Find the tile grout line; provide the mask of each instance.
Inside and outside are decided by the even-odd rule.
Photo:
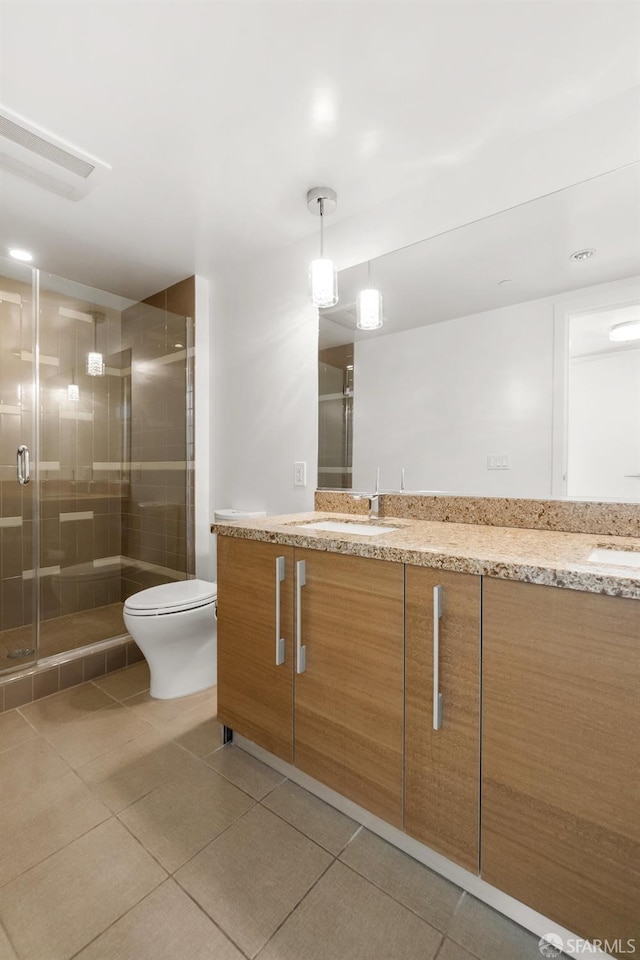
[[[274,787],[269,790],[261,798],[257,798],[223,772],[217,769],[208,763],[208,758],[221,749],[228,747],[230,744],[223,744],[222,747],[215,750],[203,757],[198,758],[211,770],[227,782],[252,798],[258,804],[262,804],[263,800],[270,796],[283,782],[287,782],[286,776]],[[267,768],[271,770],[273,768]]]
[[[134,909],[163,884],[172,878],[166,876],[161,880],[148,892],[128,908],[94,937],[81,946],[79,950],[72,954],[69,960],[72,960],[85,950],[89,945],[93,943],[114,926],[125,916]]]
[[[340,851],[336,856],[337,859],[340,859],[349,846],[351,845],[365,828],[362,824],[358,824],[357,828],[353,834],[349,839],[344,845]],[[357,820],[352,822],[357,823]]]
[[[262,800],[257,802],[265,810],[278,818],[282,822],[293,829],[302,836],[323,851],[327,853],[335,859],[338,859],[341,854],[351,841],[353,837],[343,846],[338,854],[324,846],[317,840],[307,834],[299,827],[289,821],[278,812],[263,804]],[[293,782],[286,780],[282,782]],[[277,785],[281,786],[282,784]]]
[[[442,935],[442,938],[432,959],[433,960],[437,960],[441,953],[444,945],[446,942],[446,935]]]
[[[179,890],[191,900],[204,915],[240,953],[244,957],[251,960],[245,952],[222,927],[219,923],[214,920],[186,888],[184,888],[178,879],[173,875],[169,878],[178,886]]]
[[[86,836],[94,830],[104,825],[111,819],[116,818],[111,814],[103,820],[87,829],[57,849],[53,851],[12,878],[0,884],[0,891],[9,885],[32,870],[47,862],[77,841]]]
[[[256,952],[250,960],[259,960],[260,955],[281,929],[292,916],[336,862],[337,858],[333,856],[332,860],[303,895],[295,904],[289,912],[260,948]]]
[[[433,929],[447,937],[449,928],[458,909],[462,896],[459,896],[447,925],[447,930],[442,930],[419,914],[411,907],[404,903],[387,890],[380,886],[377,882],[358,870],[356,867],[346,862],[341,859],[342,853],[338,857],[340,863],[349,868],[353,872],[379,890]],[[418,861],[413,861],[421,866],[426,866]],[[463,895],[465,892],[458,888]],[[441,879],[439,874],[434,874]],[[446,881],[448,884],[452,881]]]
[[[0,917],[0,931],[4,932],[5,935],[10,946],[14,952],[17,959],[18,955],[16,946],[13,940],[10,935],[8,930]]]
[[[136,841],[162,868],[166,872],[168,876],[179,882],[175,877],[175,874],[189,863],[197,856],[201,853],[211,844],[217,841],[230,827],[236,823],[259,804],[254,798],[248,797],[254,802],[251,806],[237,816],[222,830],[208,841],[196,851],[183,863],[178,866],[171,872],[161,863],[153,852],[147,849],[143,842],[134,834],[127,824],[122,821],[119,814],[114,815],[118,821]],[[148,796],[156,790],[168,783],[178,779],[180,775],[178,774],[144,796]],[[126,808],[127,810],[138,801],[135,801]]]
[[[446,931],[442,931],[431,922],[427,920],[406,904],[399,900],[393,894],[381,887],[378,883],[362,873],[351,865],[340,859],[341,855],[337,859],[340,864],[348,869],[356,875],[370,884],[401,907],[406,910],[431,929],[445,938],[447,937]]]

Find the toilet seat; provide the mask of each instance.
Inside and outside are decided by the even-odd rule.
[[[159,616],[184,612],[215,603],[217,596],[217,583],[194,579],[164,584],[141,591],[128,598],[124,605],[124,611],[131,616]]]

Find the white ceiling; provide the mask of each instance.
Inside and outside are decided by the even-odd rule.
[[[303,197],[310,186],[325,182],[339,190],[338,218],[352,217],[378,203],[439,176],[631,88],[639,82],[638,3],[528,0],[459,2],[320,0],[204,2],[42,2],[1,0],[0,5],[0,101],[13,110],[112,165],[113,173],[87,197],[75,204],[7,174],[0,176],[0,253],[11,243],[33,248],[41,268],[132,297],[143,296],[195,271],[208,275],[313,235],[318,223],[308,215]]]
[[[377,331],[359,331],[355,326],[355,302],[358,291],[368,285],[366,263],[339,272],[339,305],[321,313],[320,344],[324,347],[396,333],[405,330],[620,279],[640,275],[640,164],[634,164],[405,248],[371,262],[371,285],[382,290],[385,324]],[[575,262],[570,255],[584,248],[596,249],[593,258]]]

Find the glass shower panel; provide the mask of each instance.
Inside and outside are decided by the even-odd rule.
[[[34,302],[37,295],[32,270],[13,261],[0,262],[0,672],[31,664],[37,657],[37,623],[34,590],[35,577],[33,544],[37,537],[37,524],[34,519],[36,465],[32,457],[35,447],[34,424],[34,351]]]
[[[193,355],[189,348],[192,318],[167,309],[167,292],[162,292],[148,302],[135,304],[122,313],[122,340],[131,351],[131,418],[129,474],[123,504],[123,599],[148,587],[185,578],[192,573],[193,557],[191,539],[188,534],[192,500],[192,470],[187,469],[192,456],[192,409],[189,404]]]
[[[40,538],[40,659],[123,635],[121,584],[121,522],[128,411],[126,401],[131,355],[121,345],[121,311],[128,301],[54,276],[40,273],[40,465],[39,482]]]
[[[190,495],[187,447],[189,439],[187,399],[189,381],[188,360],[189,317],[167,309],[170,291],[164,291],[149,302],[137,303],[85,286],[40,273],[40,468],[39,490],[41,526],[40,557],[40,658],[125,635],[122,604],[132,592],[186,577],[191,572],[192,554],[187,529]]]
[[[193,575],[193,320],[195,289],[192,277],[140,303],[13,263],[0,261],[0,672],[125,636],[122,603],[133,592]],[[16,455],[22,445],[31,453],[31,482],[19,484],[18,469],[26,470],[26,450],[17,466]],[[40,358],[36,377],[34,357]]]

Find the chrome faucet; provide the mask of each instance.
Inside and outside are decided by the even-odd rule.
[[[377,520],[379,517],[379,502],[380,498],[379,494],[374,492],[372,495],[353,495],[354,501],[366,500],[369,505],[368,516],[369,520]]]
[[[378,467],[376,471],[376,480],[375,489],[372,494],[357,495],[353,495],[354,502],[355,501],[367,500],[369,505],[368,516],[369,520],[377,520],[379,517],[379,511],[380,499],[379,486],[380,468]]]

